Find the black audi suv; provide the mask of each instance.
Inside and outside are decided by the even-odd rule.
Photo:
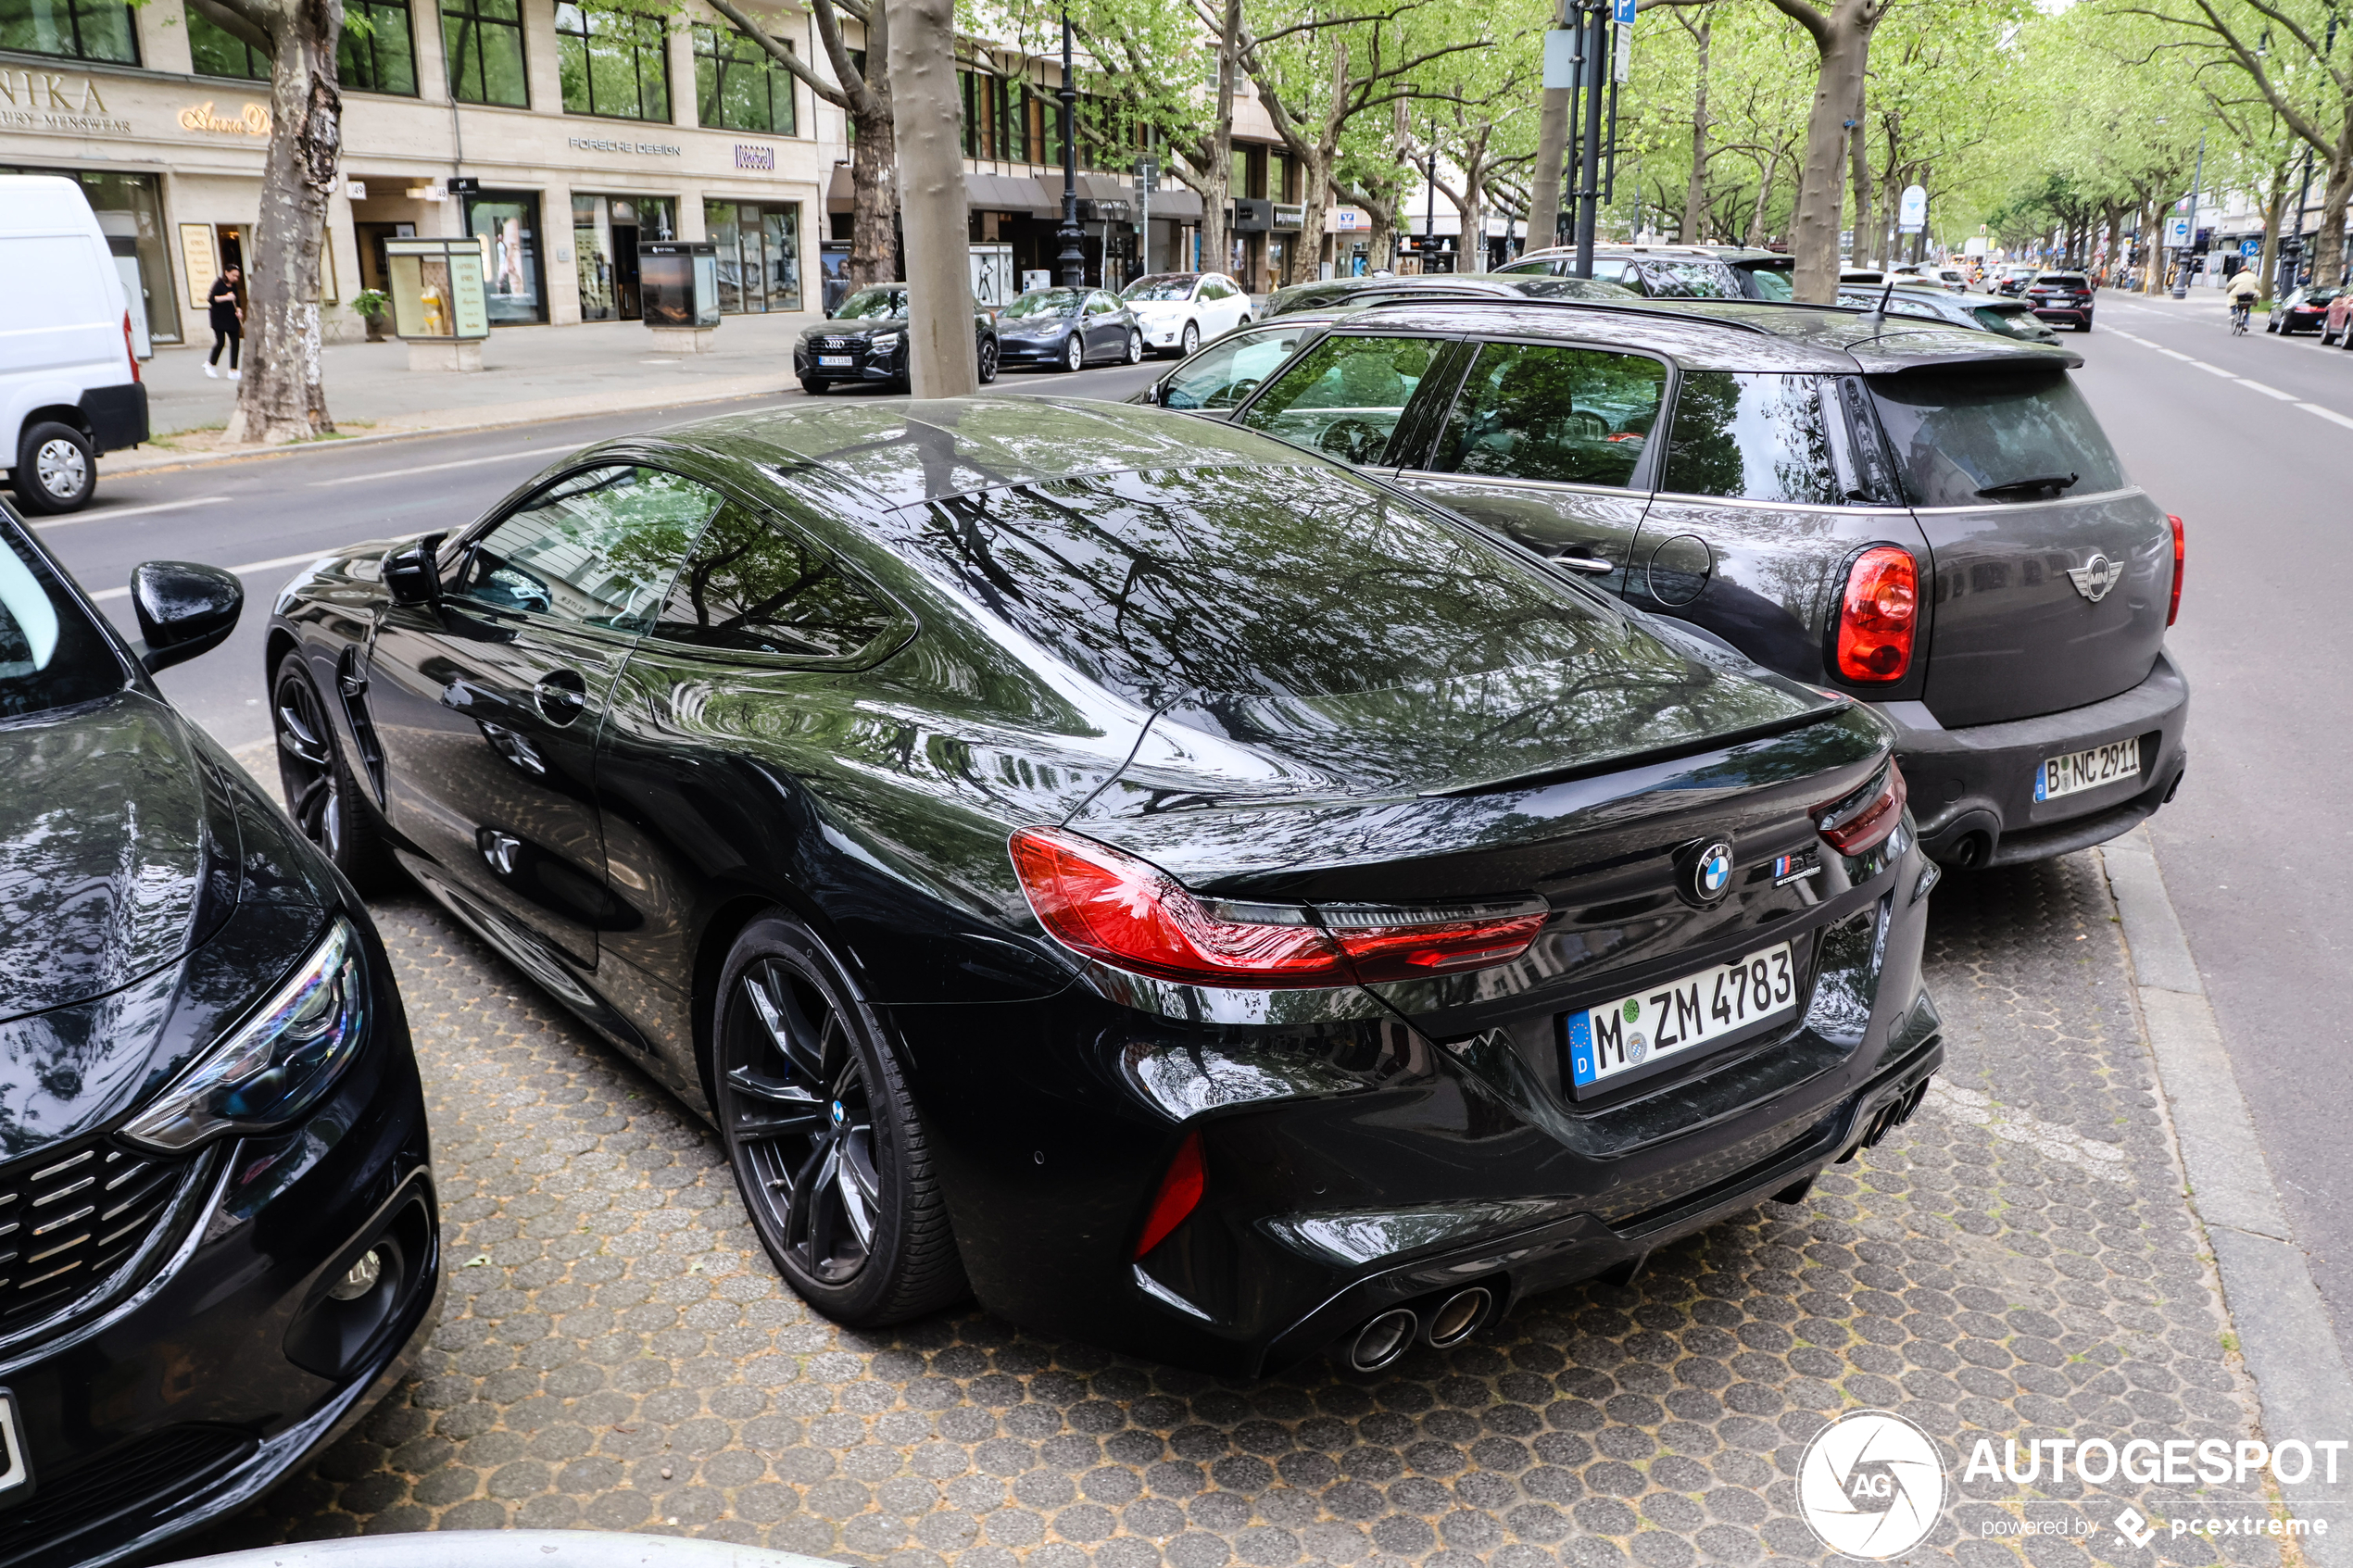
[[[335,800],[346,859],[388,851],[447,907],[716,1123],[758,1232],[791,1285],[840,1322],[884,1323],[975,1294],[1019,1323],[1243,1376],[1337,1344],[1361,1367],[1477,1333],[1517,1297],[1612,1269],[1768,1196],[1788,1197],[1912,1110],[1943,1048],[1919,966],[1930,885],[1884,724],[1859,703],[1762,671],[1714,637],[1588,591],[1534,555],[1402,492],[1273,439],[1152,408],[986,396],[777,409],[587,448],[447,533],[337,551],[291,584],[269,630],[279,668],[334,673],[316,786]]]
[[[208,567],[148,562],[131,583],[144,642],[127,644],[14,517],[0,508],[0,1549],[11,1563],[92,1563],[150,1556],[160,1543],[244,1505],[333,1441],[403,1374],[433,1322],[441,1271],[424,1108],[399,995],[369,913],[324,857],[209,739],[159,696],[149,673],[217,645],[234,627],[243,597],[236,579]],[[316,706],[282,715],[282,746],[310,746]],[[338,820],[318,795],[296,800],[310,832],[333,840]]]

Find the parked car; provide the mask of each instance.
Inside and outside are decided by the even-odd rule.
[[[1791,307],[1693,303],[1617,311],[1518,306],[1394,307],[1333,323],[1225,418],[1375,470],[1532,548],[1635,606],[1692,621],[1779,673],[1869,700],[1893,726],[1929,852],[1955,866],[2000,865],[2054,856],[2120,834],[2171,797],[2184,769],[2188,686],[2163,646],[2183,582],[2184,531],[2129,479],[2068,373],[2079,357],[1980,331]]]
[[[2305,332],[2322,332],[2329,307],[2344,292],[2341,288],[2330,285],[2310,285],[2293,290],[2274,303],[2267,325],[2267,332],[2283,335],[2292,335]]]
[[[1296,349],[1349,312],[1326,310],[1291,312],[1236,330],[1180,362],[1129,401],[1185,411],[1231,409],[1247,397],[1265,375],[1288,360]]]
[[[1266,319],[1304,311],[1360,309],[1403,300],[1556,297],[1604,302],[1639,300],[1637,291],[1615,282],[1554,275],[1548,271],[1507,272],[1469,274],[1436,273],[1399,277],[1358,277],[1313,281],[1279,289],[1267,297],[1263,316]]]
[[[2353,333],[2347,331],[2347,316],[2353,316],[2353,290],[2339,289],[2335,297],[2329,302],[2323,321],[2322,343],[2334,342],[2342,348],[2353,349]]]
[[[160,1546],[235,1511],[309,1462],[404,1375],[434,1325],[443,1269],[422,1086],[390,962],[360,898],[228,756],[159,695],[152,673],[218,646],[236,625],[243,600],[238,579],[215,568],[158,560],[134,569],[130,597],[144,640],[125,641],[15,514],[0,507],[0,1198],[6,1268],[0,1275],[0,1540],[17,1563],[153,1562]],[[316,797],[301,802],[310,832],[332,841],[339,820]],[[308,685],[287,730],[297,745],[322,709]]]
[[[1148,348],[1172,353],[1180,358],[1190,356],[1203,341],[1214,339],[1252,320],[1249,295],[1231,279],[1220,273],[1153,273],[1134,281],[1119,295],[1133,314]]]
[[[1884,306],[1887,314],[1913,316],[1999,332],[2024,341],[2056,345],[2058,335],[2040,320],[2025,302],[1993,298],[1975,300],[1956,296],[1926,284],[1899,285],[1894,289],[1843,288],[1837,296],[1840,306],[1874,311]]]
[[[2093,329],[2095,291],[2088,278],[2080,272],[2043,272],[2025,290],[2023,295],[2037,319],[2087,332]]]
[[[1950,293],[1962,294],[1969,292],[1969,281],[1965,272],[1957,267],[1947,265],[1939,265],[1927,270],[1923,275],[1938,286]]]
[[[286,590],[271,634],[310,667],[349,671],[333,708],[334,759],[359,785],[347,831],[386,845],[433,895],[717,1125],[754,1227],[793,1288],[838,1322],[880,1325],[975,1295],[1011,1322],[1173,1363],[1249,1377],[1337,1344],[1360,1367],[1478,1333],[1522,1296],[1615,1267],[1811,1177],[1910,1111],[1943,1051],[1919,967],[1929,884],[1883,724],[1859,702],[1766,673],[1708,635],[1613,605],[1527,553],[1404,493],[1259,434],[1155,408],[980,395],[937,422],[913,404],[797,405],[589,447],[449,534],[335,552]]]
[[[1745,298],[1743,284],[1726,262],[1701,247],[1603,245],[1594,249],[1592,279],[1621,284],[1638,294],[1654,298]],[[1534,274],[1568,277],[1577,261],[1574,247],[1551,247],[1529,252],[1523,257],[1497,270],[1502,275]]]
[[[0,459],[10,464],[10,482],[23,510],[42,516],[79,510],[94,496],[99,454],[137,445],[149,438],[148,402],[137,355],[145,346],[145,301],[136,322],[106,236],[78,183],[60,176],[0,176],[0,294],[16,307],[0,314]],[[212,280],[193,281],[199,290]]]
[[[1743,297],[1784,303],[1793,299],[1794,257],[1787,253],[1724,247],[1716,254],[1730,269],[1741,285]]]
[[[1099,289],[1050,288],[1024,293],[1009,304],[997,319],[1002,363],[1076,371],[1090,362],[1140,363],[1146,347],[1143,332],[1134,312],[1114,295]]]
[[[888,282],[856,291],[845,296],[827,320],[802,329],[794,346],[794,369],[804,392],[820,396],[835,384],[853,383],[905,391],[910,383],[909,312],[907,284]],[[995,381],[1000,365],[999,331],[988,311],[974,305],[976,380],[984,385]]]
[[[2006,296],[2021,297],[2042,270],[2032,264],[2007,264],[1999,268],[1994,275],[1992,291]]]

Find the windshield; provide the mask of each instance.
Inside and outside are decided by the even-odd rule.
[[[1230,335],[1187,360],[1162,383],[1161,406],[1177,409],[1227,408],[1237,406],[1273,370],[1290,357],[1300,339],[1318,327],[1295,323]]]
[[[15,719],[87,701],[123,689],[127,673],[110,646],[48,565],[16,531],[6,516],[0,516],[0,720]]]
[[[1138,280],[1121,292],[1121,298],[1128,302],[1186,301],[1190,299],[1197,281],[1197,274],[1164,274],[1148,276]]]
[[[1793,299],[1793,263],[1776,263],[1767,262],[1739,268],[1751,292],[1751,297],[1771,301],[1790,301]]]
[[[2063,370],[2029,370],[1869,377],[1869,381],[1912,506],[1928,508],[1969,508],[2045,500],[2055,495],[2081,496],[2122,488],[2129,483],[2100,425]]]
[[[1078,307],[1083,295],[1078,292],[1067,289],[1051,289],[1022,295],[1011,303],[1002,313],[1004,319],[1059,317],[1074,313]]]
[[[1743,297],[1743,292],[1733,279],[1730,269],[1721,262],[1695,260],[1653,261],[1654,275],[1671,279],[1682,293],[1691,297],[1729,299]]]
[[[849,295],[836,312],[836,318],[841,320],[896,319],[907,316],[907,294],[904,288],[871,288]]]

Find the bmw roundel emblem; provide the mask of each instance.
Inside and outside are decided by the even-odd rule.
[[[830,1107],[830,1120],[834,1125],[838,1126],[846,1121],[846,1110],[842,1102],[837,1099],[833,1101]]]
[[[1689,849],[1683,862],[1682,892],[1691,901],[1703,906],[1713,905],[1724,897],[1731,887],[1734,867],[1732,848],[1728,842],[1719,839],[1699,843]]]

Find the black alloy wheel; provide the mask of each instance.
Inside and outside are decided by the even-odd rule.
[[[1200,330],[1196,322],[1188,321],[1183,329],[1178,347],[1178,358],[1189,358],[1197,351],[1200,345]]]
[[[761,1241],[793,1289],[829,1318],[851,1326],[875,1326],[919,1316],[950,1304],[968,1291],[916,1110],[873,1013],[815,935],[796,921],[774,914],[756,921],[738,937],[724,972],[718,1001],[711,1078],[718,1120],[737,1183]]]
[[[1070,371],[1077,371],[1085,367],[1085,355],[1083,332],[1080,329],[1074,328],[1068,339],[1063,359],[1063,368]]]
[[[394,866],[372,805],[346,757],[318,687],[296,649],[282,656],[271,680],[271,717],[286,811],[304,834],[362,893],[379,890],[391,881]]]
[[[1144,339],[1139,330],[1131,327],[1127,338],[1124,362],[1131,366],[1140,363],[1144,357]]]
[[[1000,352],[998,343],[993,336],[979,339],[976,351],[976,380],[980,385],[991,384],[996,379],[1000,370]]]

